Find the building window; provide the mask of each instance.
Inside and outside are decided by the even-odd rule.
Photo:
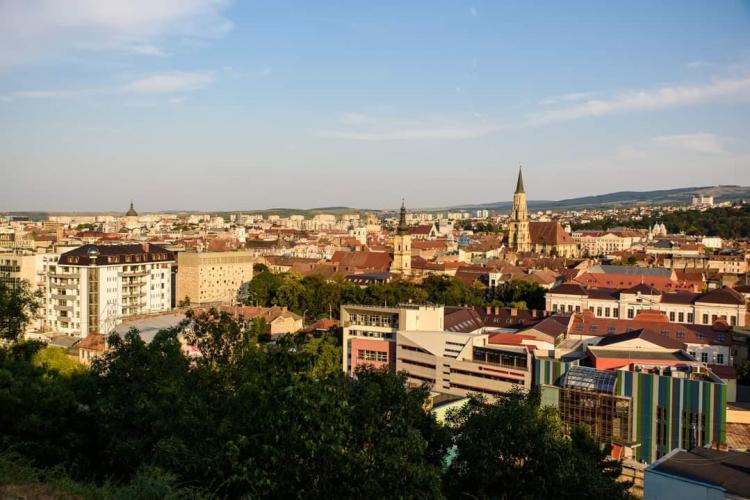
[[[607,307],[605,309],[605,317],[610,317],[610,309],[611,308]]]
[[[687,322],[692,324],[694,321],[694,314],[692,313],[687,313]]]
[[[680,339],[684,338],[684,333],[683,331],[679,331],[676,333],[676,337]],[[664,331],[663,333],[665,333]]]
[[[633,319],[634,317],[634,309],[630,308],[629,308],[627,312],[627,315],[628,319]]]
[[[716,358],[717,364],[724,364],[724,354],[722,353],[718,353]]]
[[[704,352],[702,352],[701,355],[701,362],[704,363],[708,363],[708,353]]]
[[[708,324],[709,322],[709,318],[708,314],[703,314],[702,316],[702,320],[703,324]]]
[[[679,312],[678,315],[678,322],[680,322],[680,323],[684,322],[684,312]]]
[[[719,342],[724,342],[726,337],[725,336],[724,334],[719,334],[718,336],[717,334],[716,340]]]
[[[670,310],[669,315],[670,322],[674,322],[675,320],[675,312]]]
[[[581,308],[580,305],[576,305],[575,308],[575,310],[577,313],[581,312]]]
[[[737,320],[736,316],[732,315],[731,317],[730,315],[730,322],[731,326],[736,326],[737,324]]]
[[[381,351],[363,350],[359,350],[358,353],[358,359],[367,361],[371,361],[386,362],[387,360],[387,353]]]
[[[598,316],[602,316],[602,307],[597,307],[596,310],[597,310],[596,315]]]
[[[613,308],[613,317],[615,318],[619,318],[619,309],[617,308]]]

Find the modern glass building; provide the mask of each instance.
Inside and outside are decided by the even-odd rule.
[[[535,359],[532,382],[541,388],[543,404],[557,406],[565,426],[569,430],[580,424],[588,425],[597,440],[612,445],[614,456],[629,456],[639,461],[652,462],[675,448],[689,449],[695,446],[723,446],[726,442],[726,385],[718,378],[703,368],[692,366],[650,368],[637,371],[619,370],[605,371],[552,359]]]

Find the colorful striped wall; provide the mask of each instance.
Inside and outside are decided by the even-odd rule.
[[[615,395],[631,398],[631,428],[634,441],[641,444],[634,449],[637,460],[654,461],[660,456],[676,448],[685,448],[689,443],[684,439],[683,428],[691,429],[688,412],[696,413],[703,436],[701,445],[726,444],[726,385],[708,381],[690,380],[652,374],[618,370],[615,388]],[[534,363],[533,381],[534,385],[560,385],[562,376],[573,363],[567,363],[545,359],[537,359]],[[658,445],[657,440],[658,408],[665,408],[666,437],[664,445]]]
[[[691,428],[686,411],[697,414],[702,434],[701,446],[726,443],[726,385],[714,382],[682,379],[645,373],[640,373],[618,370],[615,394],[631,398],[631,415],[632,435],[642,444],[636,451],[636,458],[650,462],[675,448],[685,448],[689,446],[689,441],[684,439],[683,428]],[[657,413],[659,406],[666,410],[666,429],[665,444],[660,446],[657,442]]]

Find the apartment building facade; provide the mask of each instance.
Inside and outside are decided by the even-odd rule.
[[[135,315],[165,311],[171,309],[171,269],[174,264],[174,254],[158,245],[144,243],[124,245],[86,245],[61,254],[56,264],[50,265],[47,274],[48,303],[45,324],[47,329],[69,335],[85,337],[91,334],[107,334],[124,319]]]

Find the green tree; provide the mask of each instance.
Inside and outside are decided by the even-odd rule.
[[[41,297],[39,292],[32,292],[28,282],[22,281],[14,286],[0,280],[0,339],[15,341],[24,333],[26,328],[41,304]]]
[[[537,390],[527,394],[517,390],[492,403],[478,397],[471,398],[466,405],[450,414],[448,420],[455,433],[456,455],[445,476],[446,491],[451,497],[487,498],[627,498],[627,485],[622,486],[609,473],[617,468],[603,458],[601,450],[588,439],[579,434],[575,435],[573,441],[563,434],[556,409],[541,406]]]

